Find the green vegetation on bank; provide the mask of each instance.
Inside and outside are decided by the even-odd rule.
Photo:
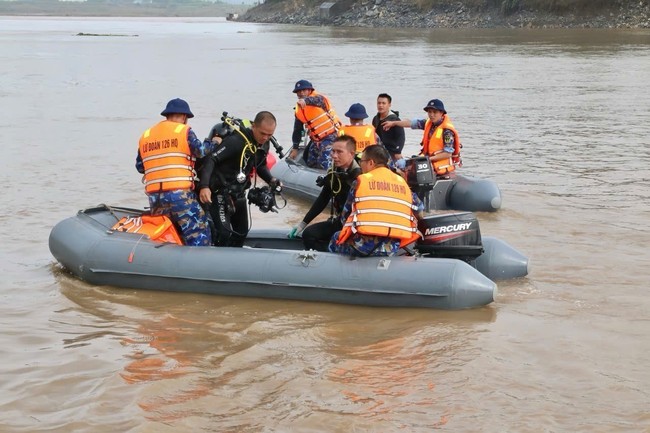
[[[246,11],[251,5],[241,4],[237,5],[220,2],[212,2],[197,0],[147,0],[134,2],[133,0],[97,0],[75,1],[39,0],[17,0],[15,1],[0,1],[0,15],[83,16],[105,16],[138,17],[154,16],[167,17],[223,17],[230,13],[236,13],[240,14]]]

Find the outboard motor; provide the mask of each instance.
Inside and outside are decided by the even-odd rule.
[[[434,173],[432,164],[428,157],[424,156],[418,156],[407,160],[405,169],[407,182],[412,191],[416,193],[423,202],[425,206],[425,211],[449,209],[448,201],[448,197],[453,185],[452,179],[446,178],[438,178]]]
[[[455,213],[429,216],[419,220],[418,227],[425,238],[416,243],[414,248],[421,254],[433,257],[458,259],[469,262],[475,259],[483,253],[483,249],[479,224],[475,215],[470,212],[459,212]]]
[[[428,192],[432,190],[436,181],[436,177],[433,171],[431,163],[428,157],[424,156],[418,156],[406,160],[405,172],[408,186],[423,200],[424,200]]]

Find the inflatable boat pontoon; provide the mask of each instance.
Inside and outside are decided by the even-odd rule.
[[[91,284],[130,288],[236,296],[305,300],[389,307],[424,307],[442,309],[461,309],[481,306],[493,302],[498,288],[491,279],[514,278],[526,275],[528,271],[528,259],[506,243],[493,238],[483,237],[478,257],[462,260],[456,258],[430,257],[417,254],[386,257],[351,258],[347,256],[304,249],[300,239],[287,239],[286,230],[251,230],[243,248],[217,247],[193,247],[156,242],[141,234],[117,231],[112,228],[122,217],[143,215],[141,210],[100,205],[83,211],[54,225],[49,238],[49,248],[54,257],[75,276]],[[451,230],[455,225],[446,223],[446,230]]]

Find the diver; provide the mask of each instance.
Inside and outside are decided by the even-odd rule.
[[[223,139],[212,154],[203,161],[199,177],[199,198],[202,204],[208,205],[215,231],[214,245],[241,247],[250,229],[248,211],[246,204],[246,192],[252,185],[253,171],[268,184],[271,194],[281,191],[281,182],[272,176],[267,165],[267,157],[277,122],[275,117],[270,111],[260,111],[256,116],[250,127],[246,127],[242,121],[234,122],[234,118],[228,117],[226,112],[222,120],[233,129]],[[256,198],[264,200],[269,195],[257,193]]]

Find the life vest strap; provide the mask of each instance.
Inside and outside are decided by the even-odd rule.
[[[312,138],[316,140],[314,141],[321,141],[328,136],[334,133],[336,133],[336,130],[334,129],[329,129],[325,131],[324,131],[319,134],[312,134],[313,136]]]
[[[374,208],[372,209],[363,209],[355,211],[356,214],[362,214],[375,213],[379,214],[390,215],[405,218],[414,222],[415,218],[409,213],[402,212],[384,209]]]
[[[176,157],[180,157],[187,160],[192,161],[196,161],[196,158],[194,157],[181,152],[169,152],[171,153],[166,153],[155,155],[150,156],[142,159],[143,163],[149,161],[162,158]]]
[[[195,173],[193,168],[191,165],[173,164],[168,164],[170,165],[166,165],[152,168],[145,170],[145,175],[151,173],[167,169],[186,169],[194,175]]]
[[[310,127],[309,131],[311,136],[319,141],[331,134],[336,133],[337,129],[328,122],[324,122],[318,125],[317,125],[312,128]],[[323,125],[328,125],[330,126],[323,130],[318,133],[314,132]]]
[[[386,201],[388,202],[400,204],[408,207],[412,207],[412,203],[401,199],[391,197],[379,196],[366,196],[364,197],[355,197],[355,202],[360,202],[373,200],[376,201]]]
[[[158,179],[152,180],[145,182],[144,181],[145,187],[150,185],[153,184],[169,182],[187,181],[192,182],[198,180],[195,176],[191,176],[185,177],[186,176],[183,176],[179,177],[174,177]]]
[[[324,111],[323,113],[307,121],[307,125],[311,127],[312,124],[322,117],[329,117],[327,111]]]
[[[307,125],[309,126],[314,123],[319,119],[322,117],[326,118],[324,122],[320,123],[319,126],[323,124],[324,123],[329,123],[328,120],[336,127],[338,123],[332,113],[332,110],[328,110],[326,111],[325,111],[321,114],[317,116],[312,119],[307,121]]]
[[[326,129],[329,130],[333,130],[336,128],[327,120],[325,120],[317,124],[310,123],[308,126],[310,129],[311,130],[315,130],[323,126],[329,125],[330,126]]]
[[[397,229],[413,233],[419,233],[418,227],[411,227],[393,223],[379,222],[368,222],[358,223],[355,221],[350,222],[346,222],[343,227],[350,227],[353,233],[358,232],[357,227],[366,226],[370,226],[388,228]]]
[[[308,120],[305,124],[309,130],[310,136],[317,141],[319,141],[333,133],[337,133],[339,124],[332,115],[330,110],[323,113],[310,120]],[[318,133],[314,132],[324,126],[328,126],[326,129]],[[322,118],[322,122],[318,120]],[[320,123],[315,123],[318,121]]]
[[[163,242],[174,243],[180,245],[184,245],[177,231],[169,217],[160,215],[158,216],[143,215],[141,216],[126,216],[120,219],[110,230],[138,234],[149,237],[153,242]],[[131,263],[132,256],[129,260]]]

